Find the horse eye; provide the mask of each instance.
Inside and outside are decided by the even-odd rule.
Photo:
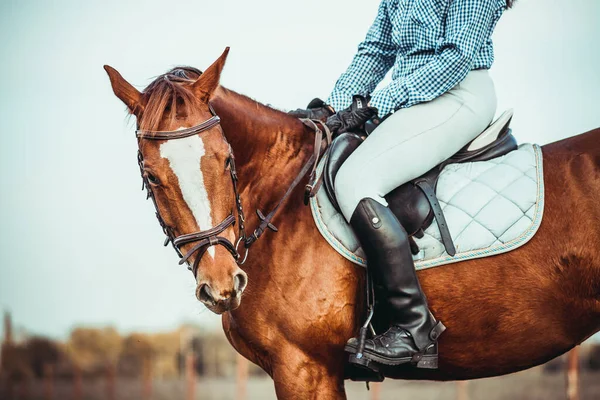
[[[159,185],[160,183],[159,179],[154,175],[148,172],[146,172],[146,175],[149,182],[154,185]]]

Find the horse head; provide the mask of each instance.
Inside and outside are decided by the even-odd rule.
[[[232,152],[209,102],[219,84],[220,77],[229,48],[203,73],[190,67],[177,67],[157,78],[141,93],[130,84],[113,68],[105,66],[115,95],[125,103],[129,110],[137,118],[138,159],[145,184],[157,210],[157,216],[165,233],[180,255],[193,272],[197,283],[195,296],[210,310],[218,314],[238,308],[248,280],[246,274],[238,265],[239,254],[236,249],[235,217],[233,212],[239,212],[241,204],[237,193],[235,167]]]

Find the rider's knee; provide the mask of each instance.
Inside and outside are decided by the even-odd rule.
[[[362,181],[360,171],[355,168],[351,165],[343,164],[339,170],[335,178],[334,187],[336,198],[344,214],[349,214],[354,210],[347,210],[350,205],[358,202],[362,198],[367,196],[364,194],[367,189],[364,181]]]

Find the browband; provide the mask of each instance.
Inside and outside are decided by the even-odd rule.
[[[173,131],[154,131],[136,130],[136,136],[139,138],[155,140],[161,140],[178,139],[194,135],[201,132],[205,131],[219,124],[220,120],[219,116],[215,115],[214,116],[198,125],[189,128]]]
[[[137,138],[143,139],[160,140],[179,139],[197,134],[207,130],[219,124],[221,120],[209,103],[209,109],[212,115],[211,118],[199,124],[192,127],[174,131],[158,131],[136,130],[135,133]]]

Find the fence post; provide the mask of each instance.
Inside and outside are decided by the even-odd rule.
[[[80,367],[76,362],[73,366],[73,389],[72,396],[73,400],[81,400],[82,398],[82,378],[81,369]]]
[[[579,384],[579,347],[575,347],[568,353],[567,370],[567,400],[579,400],[579,392],[578,388]]]
[[[464,380],[462,381],[457,381],[456,384],[456,390],[457,400],[469,400],[469,393],[468,391],[469,381]]]
[[[44,400],[52,400],[54,395],[53,378],[53,365],[46,363],[48,364],[44,364],[43,370],[44,392]]]
[[[457,381],[456,384],[456,388],[457,400],[469,400],[469,394],[468,390],[469,382],[467,381]]]
[[[114,362],[108,361],[106,364],[106,396],[107,400],[115,400],[115,384],[116,372]]]
[[[28,385],[30,381],[29,378],[24,378],[20,380],[19,395],[19,399],[29,399],[29,385]]]
[[[372,382],[371,384],[370,382],[371,400],[378,400],[380,399],[381,389],[381,382]]]
[[[12,399],[14,395],[13,386],[13,379],[7,374],[3,374],[5,375],[0,375],[0,386],[4,391],[7,398]]]
[[[152,367],[152,362],[151,357],[145,357],[143,361],[143,373],[142,377],[143,381],[142,386],[143,384],[143,388],[142,399],[150,399],[152,396],[152,378],[153,374]]]
[[[185,365],[186,381],[186,400],[195,400],[195,375],[194,362],[195,358],[193,352],[188,352],[186,355]]]
[[[247,397],[247,385],[249,369],[249,364],[247,359],[238,353],[237,356],[236,391],[236,400],[245,400]]]

